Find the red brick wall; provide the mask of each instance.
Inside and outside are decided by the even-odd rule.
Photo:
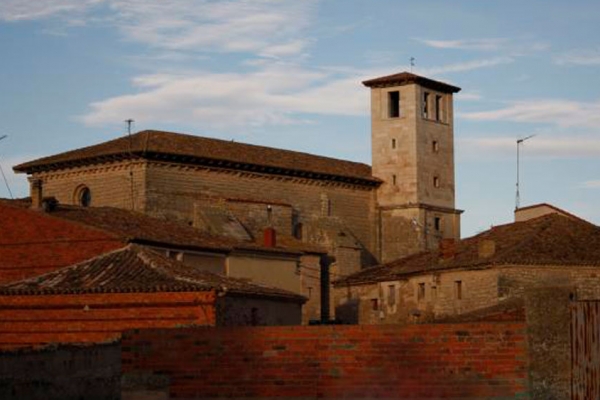
[[[55,343],[98,343],[118,339],[122,331],[139,328],[166,328],[192,324],[205,325],[215,325],[214,292],[191,293],[187,292],[176,293],[131,293],[27,296],[0,296],[0,350],[31,346],[38,346]]]
[[[96,256],[105,252],[117,249],[125,245],[121,240],[102,231],[56,218],[42,212],[5,205],[0,203],[0,283],[5,283],[35,276],[77,263]]]
[[[125,333],[122,342],[122,364],[125,375],[151,371],[168,374],[171,382],[170,393],[171,397],[269,397],[274,396],[344,398],[478,398],[526,396],[527,390],[527,352],[524,323],[481,323],[477,324],[450,324],[401,326],[334,326],[182,329],[174,330],[145,330]]]

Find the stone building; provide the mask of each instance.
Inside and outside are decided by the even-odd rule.
[[[435,247],[441,238],[460,238],[460,211],[455,208],[453,129],[453,96],[460,88],[405,72],[362,82],[371,90],[372,148],[373,166],[303,153],[176,133],[149,130],[95,145],[31,161],[14,167],[15,172],[28,173],[34,205],[45,196],[55,197],[60,203],[99,207],[108,206],[143,212],[156,217],[179,220],[198,228],[236,236],[240,231],[228,229],[228,218],[240,220],[244,230],[256,239],[268,226],[279,233],[324,246],[337,261],[332,271],[335,277],[348,275],[364,267]]]
[[[458,241],[446,240],[441,242],[439,249],[419,253],[378,266],[365,269],[335,282],[335,299],[338,318],[350,322],[364,324],[425,322],[470,314],[484,320],[487,312],[507,311],[519,307],[525,291],[536,287],[569,286],[579,300],[600,298],[600,228],[554,207],[548,207],[545,213],[536,206],[541,215],[534,212],[529,220],[517,210],[518,222],[497,226],[475,236]]]

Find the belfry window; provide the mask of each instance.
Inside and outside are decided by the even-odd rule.
[[[396,149],[396,139],[394,138],[392,138],[391,144],[391,148],[394,149]]]
[[[440,122],[443,121],[443,99],[441,95],[436,95],[435,98],[435,119]]]
[[[433,179],[433,185],[435,188],[439,188],[440,186],[440,178],[438,176],[434,176]]]
[[[427,92],[424,92],[423,95],[423,101],[422,106],[423,118],[427,119],[428,117],[429,119],[429,95],[431,95]]]
[[[388,117],[391,118],[396,118],[400,116],[400,95],[399,91],[391,91],[393,92],[388,92]]]
[[[432,150],[434,153],[438,153],[439,151],[439,142],[434,140],[432,143]]]

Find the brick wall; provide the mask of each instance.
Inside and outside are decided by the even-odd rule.
[[[34,350],[6,351],[0,352],[0,398],[4,400],[114,400],[120,398],[121,385],[120,381],[121,365],[120,360],[121,352],[119,343],[110,343],[93,346],[63,346]]]
[[[484,323],[480,324],[416,325],[406,327],[394,326],[324,326],[239,328],[235,329],[215,328],[129,331],[122,336],[122,364],[125,377],[142,372],[167,374],[170,381],[170,396],[186,398],[233,397],[242,398],[282,396],[304,398],[438,398],[443,397],[488,399],[494,397],[510,398],[527,396],[527,351],[525,325],[518,323]]]
[[[137,328],[173,327],[192,324],[215,324],[214,292],[205,292],[197,293],[179,292],[177,293],[131,293],[27,296],[0,296],[0,349],[7,349],[56,343],[99,343],[118,339],[122,331]]]

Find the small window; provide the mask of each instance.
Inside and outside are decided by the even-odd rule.
[[[300,222],[299,222],[295,224],[294,229],[293,236],[297,239],[302,240],[303,236],[303,224]]]
[[[441,229],[441,218],[439,217],[435,217],[434,220],[434,227],[435,231],[439,232]]]
[[[83,207],[89,207],[91,204],[92,200],[91,193],[90,189],[86,186],[84,185],[80,185],[75,191],[75,203]]]
[[[392,182],[394,186],[397,184],[397,177],[394,173],[394,175],[392,175]]]
[[[396,118],[400,116],[400,95],[399,91],[391,91],[393,92],[388,92],[388,117],[391,118]]]
[[[388,288],[388,300],[387,302],[389,306],[394,306],[396,303],[396,294],[395,285],[389,285]]]
[[[443,119],[443,115],[442,104],[443,104],[441,95],[436,95],[435,100],[435,114],[436,112],[435,118],[436,116],[436,121],[442,121]]]
[[[434,176],[433,180],[433,184],[435,188],[439,188],[440,186],[440,178],[438,176]]]
[[[378,304],[378,300],[377,298],[373,298],[372,300],[371,298],[371,310],[373,311],[377,311],[379,309]]]
[[[424,300],[425,298],[425,283],[420,283],[418,284],[417,299],[420,300]]]
[[[428,92],[424,92],[423,95],[423,105],[422,103],[423,118],[428,119],[429,117],[429,111],[428,107],[429,99],[429,94]]]
[[[439,151],[439,142],[434,140],[432,143],[432,150],[434,153],[438,153]]]
[[[391,145],[392,149],[396,149],[396,140],[394,137],[391,142]]]
[[[458,280],[459,281],[455,281],[455,286],[454,284],[455,291],[454,289],[455,299],[460,300],[461,300],[463,296],[462,289],[462,281]]]

